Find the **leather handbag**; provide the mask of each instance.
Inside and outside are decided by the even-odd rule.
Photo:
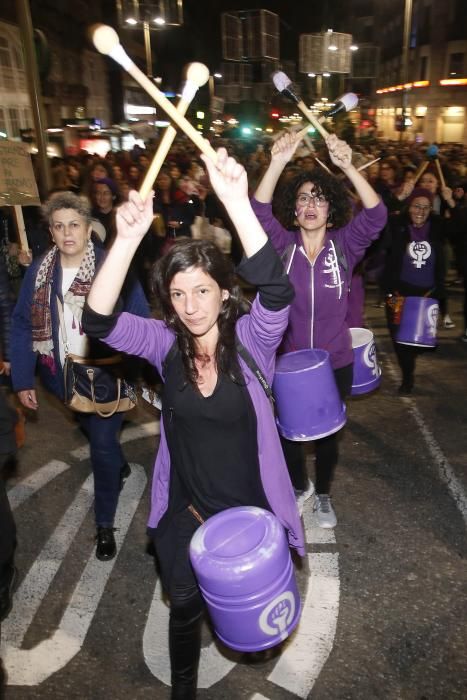
[[[81,357],[68,352],[68,345],[61,301],[57,297],[57,302],[65,354],[65,358],[63,370],[64,378],[64,403],[72,410],[85,413],[94,413],[104,418],[110,417],[116,413],[130,410],[136,406],[137,398],[133,387],[122,377],[122,354],[117,354],[104,358],[94,359]]]

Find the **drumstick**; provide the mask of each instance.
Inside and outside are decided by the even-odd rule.
[[[330,174],[332,174],[331,170],[319,159],[316,155],[312,154],[317,163],[326,171]]]
[[[415,174],[413,182],[414,186],[415,185],[425,171],[429,164],[429,161],[424,161],[419,167]]]
[[[364,170],[380,160],[381,160],[381,156],[377,158],[364,164],[358,168],[356,169],[359,171],[360,171]]]
[[[205,84],[209,78],[209,69],[202,63],[195,62],[188,65],[186,76],[186,82],[183,89],[181,97],[177,105],[177,111],[184,116],[199,87]],[[139,191],[141,197],[144,201],[149,193],[174,140],[177,132],[173,126],[169,125],[166,130],[155,155],[147,171]]]
[[[444,177],[439,160],[436,156],[435,161],[435,163],[438,173],[440,180],[442,190],[446,187],[446,183]]]
[[[99,52],[112,58],[128,72],[167,114],[172,120],[193,142],[199,149],[203,153],[215,163],[218,155],[212,147],[191,124],[185,117],[178,112],[176,108],[165,96],[134,63],[127,54],[120,43],[118,35],[112,27],[102,24],[91,26],[92,41]]]
[[[272,76],[274,84],[277,90],[291,99],[292,99],[308,120],[321,135],[325,140],[329,134],[321,124],[319,120],[308,108],[305,104],[302,99],[299,98],[291,88],[292,86],[291,82],[287,75],[281,71],[276,71]]]

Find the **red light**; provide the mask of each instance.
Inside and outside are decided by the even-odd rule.
[[[272,111],[271,114],[271,118],[278,119],[280,116],[279,112],[275,111]]]

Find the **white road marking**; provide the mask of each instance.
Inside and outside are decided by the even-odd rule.
[[[307,554],[310,571],[309,585],[303,606],[299,624],[293,635],[286,641],[281,655],[267,679],[301,698],[307,698],[331,651],[336,631],[339,603],[340,587],[338,567],[338,554],[324,553]]]
[[[94,548],[57,629],[52,636],[30,649],[25,650],[18,648],[26,630],[25,621],[29,624],[33,608],[37,609],[76,532],[76,526],[80,516],[82,521],[92,501],[91,476],[84,483],[74,502],[67,511],[38,559],[29,572],[18,593],[23,600],[16,599],[13,610],[21,611],[21,617],[9,617],[2,627],[2,656],[8,679],[8,685],[36,686],[62,668],[78,653],[83,643],[103,593],[106,584],[118,557],[108,562],[99,562],[94,555]],[[143,466],[131,463],[132,471],[120,496],[115,525],[117,529],[115,535],[119,552],[145,488],[147,480]],[[44,580],[39,580],[40,601],[37,592],[38,580],[48,562],[49,567],[44,578],[49,582],[44,591]],[[23,598],[28,589],[35,599],[31,604]],[[48,551],[54,560],[47,562],[43,551]],[[42,566],[38,571],[35,566],[39,560]],[[15,622],[10,624],[10,618]]]
[[[166,685],[170,686],[170,673],[168,641],[169,609],[163,599],[159,580],[156,585],[143,636],[143,652],[146,663],[152,674]],[[219,652],[213,639],[207,647],[203,647],[201,653],[198,680],[198,688],[209,688],[226,676],[235,665],[235,662],[228,659]]]
[[[8,497],[12,510],[16,509],[32,495],[61,473],[70,468],[70,465],[64,462],[56,460],[52,460],[45,465],[13,487],[8,492]]]
[[[31,567],[28,573],[17,590],[14,597],[14,605],[12,611],[2,626],[2,637],[14,646],[21,646],[24,637],[31,623],[73,540],[81,526],[93,501],[93,479],[90,475],[85,481]]]
[[[457,477],[454,470],[450,464],[425,421],[413,397],[401,397],[408,407],[409,411],[412,415],[424,439],[426,445],[431,455],[438,470],[439,477],[446,485],[454,501],[464,520],[465,525],[467,526],[467,495],[461,482]],[[398,377],[394,365],[391,360],[387,357],[387,363],[390,375],[397,383]]]

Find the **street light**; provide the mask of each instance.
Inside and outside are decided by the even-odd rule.
[[[152,59],[150,31],[159,30],[169,26],[181,26],[183,23],[183,0],[166,0],[163,2],[154,2],[147,0],[116,0],[119,25],[125,29],[143,27],[146,62],[146,71],[149,78],[153,79],[152,68]]]

